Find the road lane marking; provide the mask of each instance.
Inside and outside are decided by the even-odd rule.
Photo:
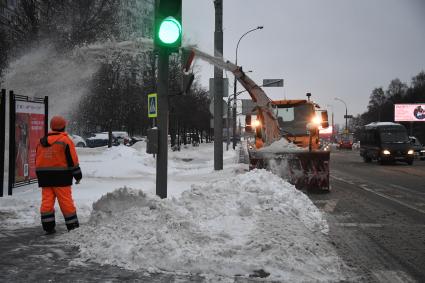
[[[380,228],[384,227],[384,224],[374,223],[333,223],[337,226],[346,227],[353,227],[370,228]]]
[[[395,202],[401,205],[409,208],[419,212],[425,214],[425,210],[420,209],[413,206],[404,202],[389,196],[379,192],[377,192],[371,189],[364,185],[361,185],[357,187],[359,187],[366,191],[373,193],[384,198]]]
[[[386,199],[397,203],[401,205],[421,213],[424,214],[425,214],[425,210],[415,207],[409,204],[389,196],[375,190],[370,189],[367,185],[363,184],[359,185],[355,185],[355,187],[357,187],[374,194],[382,197]],[[352,182],[348,182],[342,178],[341,178],[331,175],[331,177],[342,182],[347,183],[353,185]]]
[[[407,188],[403,186],[392,184],[389,185],[392,186],[394,188],[395,188],[411,192],[417,194],[421,195],[425,195],[425,192],[420,192],[413,190],[409,188]]]

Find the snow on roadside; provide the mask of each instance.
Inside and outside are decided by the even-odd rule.
[[[121,146],[109,148],[105,147],[93,148],[77,148],[80,164],[83,174],[82,182],[78,185],[73,185],[73,195],[80,222],[87,222],[92,210],[92,203],[99,199],[102,195],[124,186],[139,188],[149,194],[155,194],[156,162],[152,155],[146,154],[146,142],[139,142],[131,147]],[[241,165],[235,164],[235,151],[224,151],[224,171],[218,172],[213,170],[213,144],[204,144],[197,147],[187,146],[176,152],[169,151],[168,181],[169,185],[168,196],[178,196],[184,191],[190,189],[191,184],[196,184],[218,178],[226,178],[234,175],[236,170],[240,170]],[[7,196],[7,189],[4,197],[0,198],[0,229],[18,229],[24,227],[40,226],[39,208],[41,201],[41,192],[36,183],[26,186],[14,188],[12,196]],[[56,202],[56,220],[58,225],[64,225],[58,204]]]
[[[329,229],[320,212],[303,193],[273,174],[263,170],[256,170],[239,175],[194,186],[177,197],[163,200],[139,190],[122,188],[106,195],[93,204],[93,211],[89,222],[79,229],[63,236],[63,240],[80,247],[80,257],[76,263],[90,260],[103,264],[111,264],[134,270],[164,271],[226,276],[248,276],[260,270],[270,273],[267,279],[289,281],[319,281],[326,282],[343,280],[341,269],[342,265],[334,249],[328,242],[324,233]]]

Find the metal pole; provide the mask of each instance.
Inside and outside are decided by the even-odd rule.
[[[159,135],[158,140],[158,152],[157,156],[156,179],[156,194],[161,198],[167,198],[167,172],[168,150],[168,108],[169,110],[168,101],[168,85],[169,67],[168,69],[169,61],[169,53],[167,49],[163,48],[159,49],[158,68],[158,85],[157,89],[158,93],[158,115],[157,119]]]
[[[346,111],[345,112],[345,118],[346,122],[345,125],[345,132],[348,132],[348,111],[347,104],[341,99],[337,97],[335,97],[335,100],[337,100],[343,103],[345,107]]]
[[[233,98],[232,115],[232,119],[233,135],[232,139],[233,143],[233,148],[235,151],[236,145],[236,99],[237,85],[237,81],[235,76],[234,81],[234,93]],[[236,56],[236,60],[235,64],[237,65],[237,55]],[[236,53],[237,54],[237,50]]]
[[[347,106],[345,106],[345,132],[348,133],[348,113]]]
[[[223,170],[223,70],[215,66],[214,69],[214,91],[215,89],[214,98],[214,170]],[[223,4],[222,0],[214,0],[215,10],[215,21],[214,44],[214,56],[221,58],[223,57],[223,32],[222,28],[223,24]]]
[[[45,109],[44,126],[44,135],[46,136],[48,135],[49,123],[48,117],[49,113],[48,108],[48,96],[45,96],[44,101]]]
[[[334,128],[335,130],[334,125],[334,109],[333,105],[327,104],[327,107],[330,107],[332,111],[331,120],[332,131],[331,136],[331,142],[335,141],[334,140]]]
[[[12,195],[13,186],[15,182],[15,142],[16,144],[15,137],[15,112],[16,114],[15,97],[13,91],[9,92],[10,96],[9,101],[10,102],[9,115],[9,152],[8,185],[8,195]]]
[[[230,96],[229,94],[228,98],[226,110],[227,110],[226,124],[227,130],[227,134],[226,141],[227,139],[226,146],[226,151],[230,150],[229,149],[230,139],[230,131],[229,127],[230,125],[229,121],[230,117]]]
[[[5,113],[6,107],[5,108],[6,100],[6,90],[2,88],[1,92],[0,109],[0,120],[1,118],[0,126],[0,197],[3,197],[4,173],[5,145],[5,123],[6,117]]]

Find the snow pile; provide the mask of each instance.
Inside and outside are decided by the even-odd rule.
[[[324,233],[328,228],[320,212],[305,195],[272,173],[262,170],[255,170],[250,172],[229,178],[192,186],[190,190],[183,192],[179,198],[165,199],[150,196],[139,190],[122,188],[106,195],[93,204],[93,210],[89,223],[71,233],[63,235],[63,240],[80,247],[81,262],[90,260],[103,264],[111,264],[134,270],[164,271],[202,274],[218,276],[247,276],[257,273],[271,273],[266,279],[294,281],[337,281],[342,279],[341,270],[342,264],[332,246],[328,244]]]
[[[92,178],[100,178],[104,177],[115,178],[134,178],[142,176],[147,173],[154,174],[155,172],[155,161],[152,156],[145,153],[135,148],[122,145],[109,148],[105,147],[93,149],[83,149],[78,152],[82,153],[80,159],[82,159],[81,166],[83,173],[83,177]]]
[[[292,152],[306,151],[308,149],[299,147],[293,143],[289,142],[286,138],[282,138],[267,146],[266,146],[258,150],[259,152],[270,153]]]

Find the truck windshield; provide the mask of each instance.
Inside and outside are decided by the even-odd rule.
[[[307,123],[309,123],[314,115],[314,110],[312,105],[304,104],[296,106],[285,108],[278,108],[277,112],[279,127],[284,131],[290,133],[294,135],[307,135]]]
[[[381,141],[385,143],[404,143],[409,141],[408,137],[406,132],[401,130],[392,130],[388,131],[380,132]]]

